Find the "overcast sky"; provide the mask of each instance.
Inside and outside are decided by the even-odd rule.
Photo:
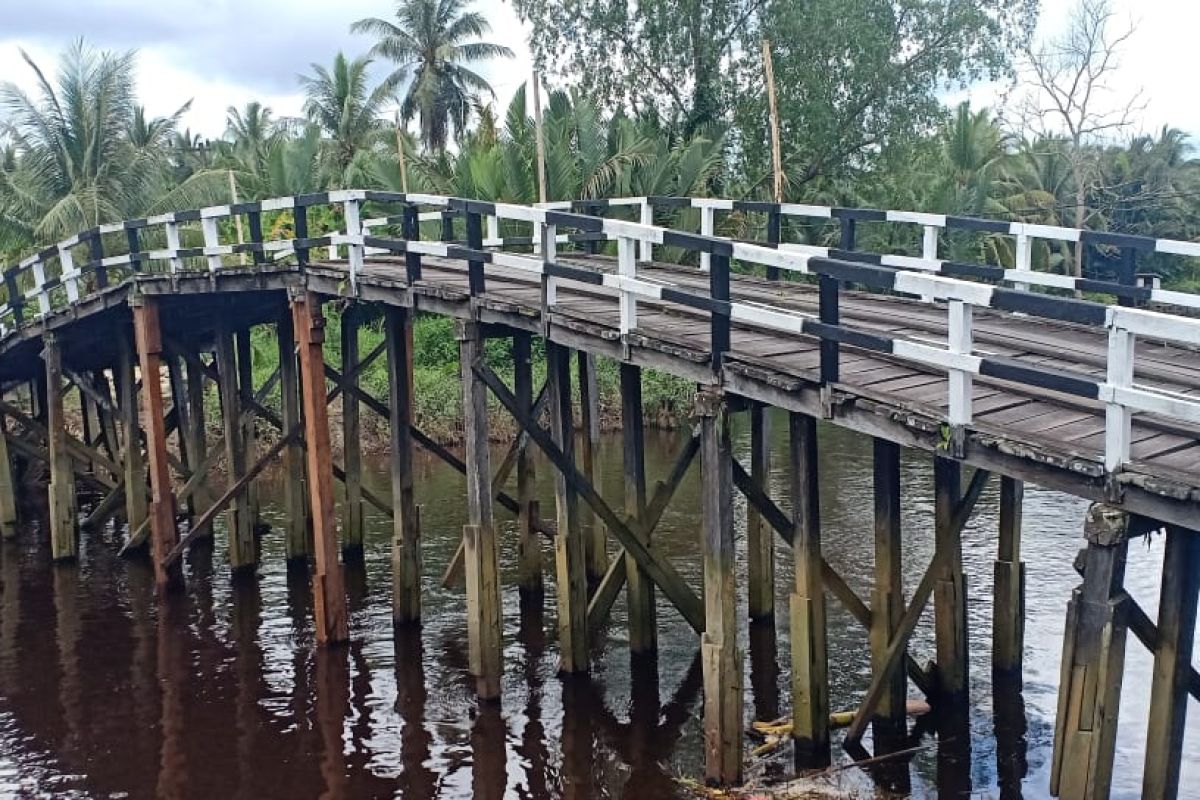
[[[190,98],[194,102],[183,124],[206,136],[219,136],[224,129],[225,109],[256,98],[281,115],[299,115],[302,100],[295,80],[313,61],[327,65],[339,49],[354,56],[369,48],[370,40],[349,34],[349,23],[364,16],[390,16],[394,4],[389,0],[45,0],[0,0],[6,8],[0,28],[0,78],[30,88],[33,79],[18,50],[22,48],[51,73],[56,55],[79,35],[100,48],[138,50],[139,95],[151,115],[168,115]],[[1200,25],[1200,3],[1195,0],[1113,0],[1120,19],[1136,21],[1138,28],[1125,53],[1114,89],[1125,96],[1141,88],[1148,103],[1141,115],[1141,129],[1153,131],[1166,122],[1200,137],[1200,103],[1196,102],[1195,77],[1200,64],[1194,33]],[[486,64],[480,68],[495,88],[502,108],[531,71],[526,32],[509,4],[498,0],[478,0],[475,7],[493,23],[492,41],[508,45],[518,53],[517,61]],[[1044,0],[1040,32],[1060,29],[1074,0]],[[971,93],[977,103],[994,103],[995,90],[981,86]]]

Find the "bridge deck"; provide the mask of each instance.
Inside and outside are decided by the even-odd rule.
[[[543,321],[540,282],[526,272],[488,264],[486,294],[472,309],[464,263],[425,255],[421,281],[408,292],[402,258],[369,258],[359,276],[361,298],[416,308],[541,332],[548,323],[550,337],[576,348],[631,361],[702,382],[721,381],[731,392],[795,410],[819,414],[824,406],[818,392],[819,341],[813,337],[734,324],[731,350],[717,379],[709,364],[709,314],[669,302],[639,300],[638,328],[623,346],[618,331],[618,301],[615,289],[560,281],[556,309]],[[1094,499],[1104,498],[1104,409],[1101,403],[977,376],[966,462]],[[910,446],[937,449],[948,403],[948,376],[889,355],[842,346],[840,383],[835,386],[833,421]],[[137,277],[138,290],[161,297],[165,335],[196,340],[209,334],[214,314],[232,315],[242,323],[276,319],[282,304],[269,296],[302,281],[295,266],[223,270],[215,279],[205,273]],[[1200,529],[1200,430],[1137,413],[1133,425],[1133,460],[1123,473],[1124,503],[1132,510]],[[977,308],[974,321],[975,352],[1011,358],[1027,365],[1104,377],[1107,342],[1103,330]],[[947,317],[944,306],[898,297],[845,292],[841,304],[842,323],[864,330],[945,345]],[[47,319],[47,328],[64,328],[63,345],[74,362],[94,353],[98,364],[112,363],[103,317],[124,312],[128,280]],[[1200,353],[1177,346],[1139,339],[1136,382],[1194,396],[1200,393]],[[817,314],[816,286],[795,282],[780,283],[739,275],[732,280],[732,298]],[[36,367],[40,326],[30,326],[0,344],[0,379],[17,380]],[[349,292],[345,263],[320,261],[307,267],[307,286],[320,293],[337,297]],[[639,267],[639,277],[706,292],[707,276],[693,268],[650,263]],[[561,253],[559,262],[613,270],[613,258]]]

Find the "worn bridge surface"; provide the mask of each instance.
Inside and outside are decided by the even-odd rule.
[[[718,374],[710,366],[708,313],[668,302],[640,300],[636,334],[620,341],[616,290],[560,280],[557,303],[547,319],[542,319],[542,288],[535,275],[488,264],[486,294],[472,301],[467,288],[467,264],[425,255],[421,281],[408,288],[402,258],[369,257],[357,280],[360,298],[538,332],[570,347],[659,369],[703,383],[721,383],[734,394],[829,418],[835,423],[906,445],[935,451],[942,443],[948,392],[946,374],[889,355],[842,346],[840,380],[830,397],[822,398],[819,387],[817,338],[734,324],[731,347]],[[1133,462],[1123,469],[1120,487],[1106,489],[1103,469],[1104,411],[1102,404],[980,376],[974,380],[974,419],[969,429],[964,462],[1088,498],[1115,500],[1133,512],[1200,529],[1200,430],[1140,413],[1133,416]],[[302,284],[327,297],[350,293],[345,262],[314,262],[303,269],[293,266],[232,267],[215,274],[141,275],[105,289],[0,341],[0,381],[28,380],[39,369],[42,331],[59,330],[66,358],[79,368],[102,368],[115,360],[111,318],[128,313],[128,301],[133,291],[159,296],[164,336],[192,346],[211,338],[214,321],[223,316],[236,326],[276,321],[285,307],[283,291]],[[1013,359],[1038,368],[1104,378],[1107,341],[1103,330],[978,308],[974,324],[975,352]],[[843,323],[892,337],[945,345],[947,319],[944,306],[901,297],[845,292],[840,306]],[[1136,382],[1194,397],[1200,390],[1200,352],[1139,338]],[[732,299],[816,314],[816,285],[735,275],[732,282]],[[705,292],[708,276],[694,268],[645,263],[638,271],[645,279]],[[612,270],[616,261],[605,256],[559,253],[560,263]]]

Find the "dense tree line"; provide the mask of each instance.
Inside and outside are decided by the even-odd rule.
[[[1142,136],[1097,114],[1073,124],[1005,124],[990,110],[942,105],[945,89],[1030,70],[1051,100],[1056,78],[1092,73],[1097,66],[1059,46],[1054,63],[1029,42],[1037,0],[647,0],[635,6],[601,0],[517,0],[516,9],[533,24],[533,54],[559,89],[545,97],[544,134],[548,199],[654,194],[770,198],[772,167],[761,41],[769,41],[779,99],[785,199],[800,202],[901,208],[1060,224],[1184,239],[1200,239],[1200,170],[1184,134],[1170,127]],[[512,56],[507,48],[485,41],[490,26],[462,0],[401,0],[394,18],[358,20],[367,54],[314,65],[299,79],[306,98],[303,118],[281,118],[257,102],[229,109],[225,136],[210,142],[179,128],[186,105],[170,117],[149,119],[134,95],[134,54],[99,52],[80,42],[63,54],[54,81],[30,60],[38,91],[31,96],[6,83],[0,90],[0,257],[8,261],[89,225],[172,209],[348,186],[419,190],[530,203],[538,198],[535,127],[522,89],[501,109],[477,67],[485,60]],[[1011,242],[1006,236],[947,238],[944,252],[965,259],[1011,265]],[[1078,32],[1089,54],[1101,44],[1110,15],[1102,0],[1083,0]],[[910,253],[917,243],[883,228],[864,230],[864,247]],[[1033,255],[1036,268],[1069,272],[1077,254],[1064,248],[1044,247]],[[1143,265],[1162,270],[1175,285],[1200,285],[1191,265],[1156,257]],[[753,235],[759,222],[735,216],[725,223],[732,234]],[[825,228],[795,226],[788,238],[819,240],[832,234]],[[371,61],[388,62],[392,70],[378,86],[370,83]]]

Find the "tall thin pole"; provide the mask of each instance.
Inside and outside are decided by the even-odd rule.
[[[773,64],[769,40],[763,40],[763,57],[766,77],[772,145],[773,177],[773,198],[775,202],[783,202],[783,175],[781,154],[780,131]]]
[[[401,189],[403,193],[408,193],[408,187],[406,160],[402,128],[399,113],[398,111],[395,116],[395,126],[396,142],[401,185]]]
[[[233,169],[229,169],[227,172],[231,201],[232,205],[237,205],[239,201]],[[242,220],[240,214],[233,214],[238,244],[244,244],[244,236]],[[239,264],[244,266],[247,262],[245,252],[239,252]]]
[[[544,135],[540,96],[540,77],[535,69],[532,75],[533,98],[535,125],[537,169],[539,202],[543,203],[547,202]]]

